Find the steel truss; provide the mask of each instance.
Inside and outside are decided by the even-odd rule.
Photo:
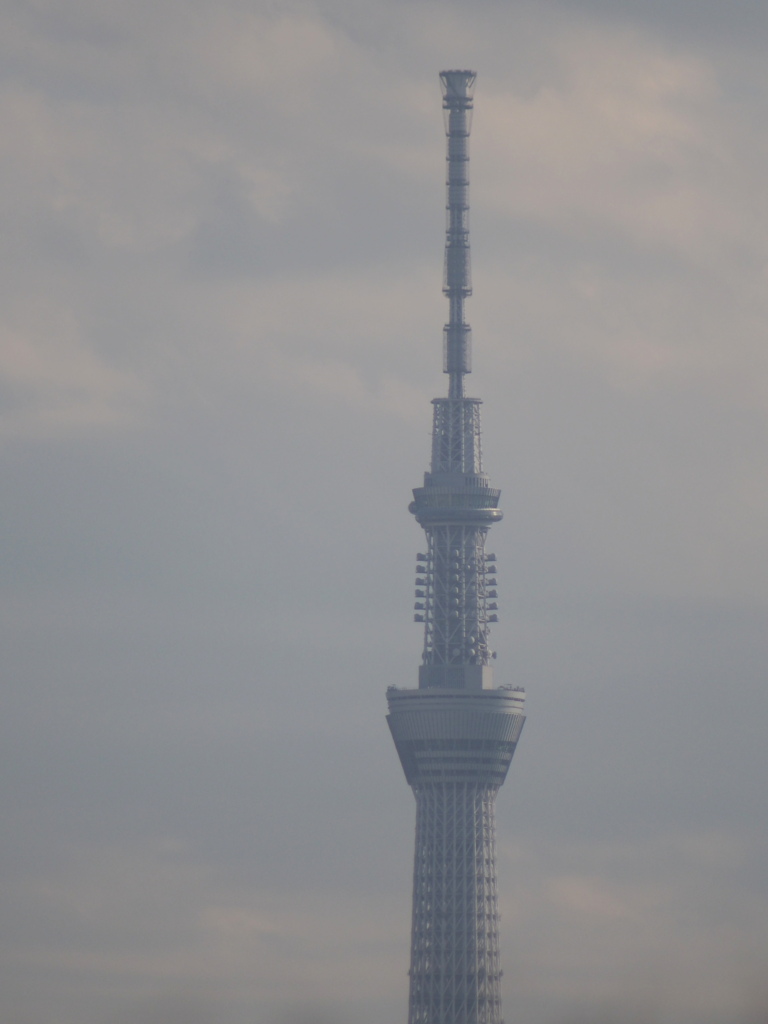
[[[428,548],[427,579],[428,583],[425,600],[425,642],[423,658],[425,664],[488,664],[491,657],[488,641],[488,622],[485,550],[486,528],[445,523],[428,527],[426,531]]]
[[[414,786],[417,803],[409,1009],[409,1024],[502,1024],[500,983],[499,936],[495,859],[495,826],[494,809],[497,786],[460,783]]]
[[[441,398],[434,400],[431,471],[435,473],[456,472],[470,474],[482,474],[480,399],[466,398],[459,399]]]

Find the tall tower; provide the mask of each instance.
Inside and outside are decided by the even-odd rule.
[[[500,494],[483,471],[481,455],[480,399],[464,396],[464,380],[470,369],[470,328],[464,317],[464,302],[471,293],[468,215],[468,150],[475,72],[454,70],[440,73],[447,134],[447,223],[443,290],[449,301],[449,320],[444,329],[444,370],[449,376],[448,397],[434,399],[431,463],[422,487],[416,488],[410,510],[426,534],[426,552],[416,555],[416,621],[424,624],[424,648],[417,689],[388,688],[389,726],[417,807],[413,892],[409,1024],[502,1024],[495,855],[495,796],[504,781],[524,722],[524,691],[516,687],[493,688],[488,624],[496,622],[496,557],[484,551],[489,527],[503,517],[498,505]]]

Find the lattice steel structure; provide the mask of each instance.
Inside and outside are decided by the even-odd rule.
[[[498,507],[500,491],[492,487],[482,467],[479,399],[464,396],[464,378],[470,371],[470,329],[464,318],[464,303],[470,292],[468,144],[475,72],[458,70],[441,72],[447,139],[447,219],[444,290],[449,302],[449,321],[444,330],[444,370],[449,376],[448,397],[434,399],[431,464],[422,487],[415,489],[410,509],[425,532],[427,551],[417,555],[415,620],[424,624],[424,648],[417,689],[388,688],[389,725],[407,780],[417,800],[410,980],[409,1024],[502,1024],[496,883],[494,813],[496,793],[504,781],[524,722],[524,691],[518,687],[493,688],[488,627],[497,620],[495,555],[484,552],[488,529],[503,516]]]

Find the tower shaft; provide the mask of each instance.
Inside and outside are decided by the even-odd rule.
[[[462,1024],[466,1021],[499,1021],[501,1004],[495,857],[494,787],[451,783],[441,786],[423,786],[415,790],[417,805],[413,895],[413,914],[409,1011],[410,1024],[430,1024],[434,1021]]]
[[[519,690],[466,691],[443,689],[390,690],[388,723],[417,806],[413,883],[409,1012],[409,1024],[502,1024],[495,844],[495,798],[509,768],[524,722],[524,694]]]
[[[495,556],[484,551],[489,527],[503,517],[498,505],[500,495],[482,469],[480,400],[464,395],[464,378],[470,371],[470,326],[465,322],[464,301],[471,294],[469,249],[468,150],[474,71],[441,72],[447,139],[447,215],[444,292],[449,301],[449,320],[444,329],[444,370],[449,376],[448,397],[434,399],[431,463],[422,487],[414,489],[410,510],[426,533],[426,552],[417,556],[415,620],[424,624],[424,645],[417,689],[388,688],[388,723],[408,782],[415,794],[417,809],[410,975],[409,1024],[502,1024],[495,853],[495,796],[506,777],[524,722],[524,692],[519,688],[493,688],[488,627],[496,621]]]

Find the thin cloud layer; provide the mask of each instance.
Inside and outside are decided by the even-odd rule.
[[[764,798],[767,417],[766,384],[765,46],[758,6],[701,4],[455,4],[118,2],[8,4],[1,18],[0,124],[7,150],[0,200],[5,273],[0,289],[0,452],[6,485],[5,570],[0,588],[5,659],[3,908],[0,946],[11,976],[0,997],[0,1017],[11,1024],[384,1023],[405,1015],[413,804],[383,725],[385,686],[414,682],[420,643],[410,619],[412,557],[422,540],[405,507],[428,462],[431,396],[441,393],[443,150],[437,70],[460,65],[479,69],[472,148],[474,391],[484,398],[486,464],[502,490],[506,519],[492,538],[502,572],[497,679],[528,687],[531,716],[499,810],[506,1014],[538,1024],[602,1018],[686,1024],[759,1019],[766,912]]]

